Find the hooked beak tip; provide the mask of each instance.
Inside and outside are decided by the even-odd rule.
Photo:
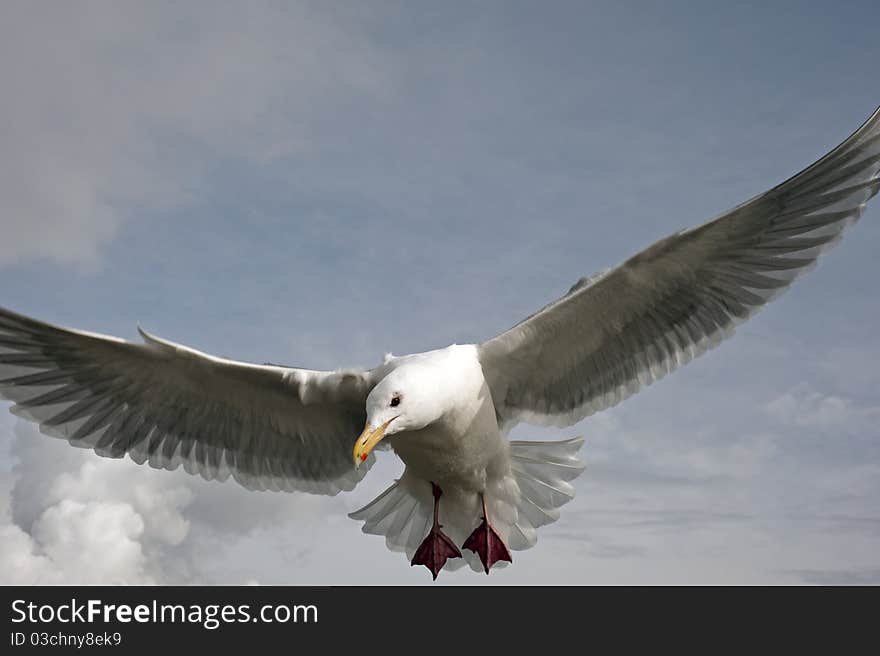
[[[387,421],[377,428],[373,429],[368,423],[361,434],[356,441],[353,451],[354,465],[357,470],[360,467],[361,463],[365,461],[375,446],[384,438],[386,430],[391,422],[398,417],[395,417]]]

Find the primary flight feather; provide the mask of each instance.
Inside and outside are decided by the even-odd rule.
[[[41,431],[107,457],[130,456],[136,463],[172,470],[179,467],[210,480],[233,478],[246,488],[332,494],[353,489],[374,460],[373,448],[389,444],[406,465],[402,478],[352,517],[364,522],[363,531],[383,535],[390,549],[404,551],[412,563],[426,565],[435,578],[440,570],[468,564],[480,572],[513,561],[510,552],[535,545],[536,529],[559,518],[559,508],[575,495],[571,482],[584,468],[576,456],[582,441],[538,442],[507,441],[506,432],[519,421],[566,426],[617,403],[715,345],[812,266],[880,189],[880,109],[833,151],[794,177],[703,225],[665,238],[612,269],[579,281],[563,296],[507,331],[479,345],[457,345],[420,354],[389,358],[372,370],[317,371],[279,366],[262,366],[214,357],[142,332],[143,344],[58,327],[0,308],[0,396],[13,401],[12,412],[39,424]]]

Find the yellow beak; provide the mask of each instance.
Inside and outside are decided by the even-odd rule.
[[[365,426],[364,430],[357,439],[354,446],[353,453],[354,462],[356,469],[365,460],[376,445],[385,437],[385,433],[389,425],[396,417],[390,419],[374,430],[368,425]]]

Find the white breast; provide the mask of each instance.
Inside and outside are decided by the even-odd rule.
[[[414,475],[445,487],[458,487],[467,492],[482,492],[491,479],[505,476],[509,469],[507,441],[500,432],[497,423],[494,405],[473,345],[453,345],[448,348],[408,357],[417,357],[422,359],[427,370],[431,369],[430,382],[436,389],[435,393],[448,407],[442,419],[421,430],[402,432],[390,438],[392,447]]]

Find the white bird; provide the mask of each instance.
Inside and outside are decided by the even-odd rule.
[[[406,465],[400,480],[351,517],[364,522],[363,531],[384,536],[390,549],[404,551],[411,563],[427,565],[432,574],[467,563],[478,572],[512,559],[509,551],[527,549],[536,543],[536,529],[559,518],[559,508],[575,496],[571,482],[584,468],[576,455],[583,441],[509,442],[505,434],[518,421],[565,426],[617,403],[715,345],[808,269],[858,216],[880,187],[880,108],[859,129],[826,156],[792,178],[703,225],[665,238],[612,269],[579,281],[566,294],[502,334],[480,344],[459,345],[402,357],[389,357],[373,370],[317,371],[279,366],[263,366],[219,358],[141,332],[143,344],[53,326],[0,308],[0,395],[15,402],[12,412],[38,423],[42,431],[111,458],[129,457],[136,462],[170,470],[180,467],[211,481],[233,478],[248,489],[298,491],[330,495],[353,489],[374,461],[373,448],[389,445]]]

